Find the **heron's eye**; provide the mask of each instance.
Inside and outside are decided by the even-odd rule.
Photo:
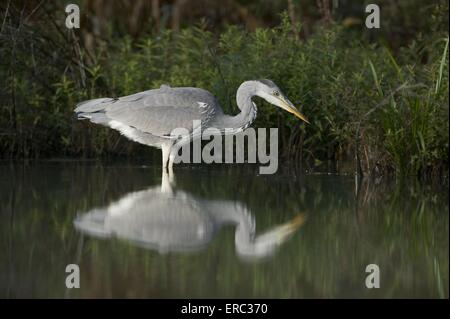
[[[273,94],[274,95],[278,97],[279,95],[280,97],[280,93],[278,91],[274,91]]]

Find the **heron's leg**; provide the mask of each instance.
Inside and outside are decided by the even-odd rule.
[[[172,194],[173,192],[172,185],[173,187],[174,183],[173,175],[169,175],[166,170],[167,169],[163,169],[162,175],[161,188],[161,192],[163,193],[167,193]]]
[[[169,162],[168,164],[169,174],[173,174],[173,167],[174,161],[178,153],[180,146],[176,145],[172,145],[174,146],[172,147],[169,155]]]
[[[163,171],[166,171],[168,163],[170,151],[171,151],[171,145],[165,144],[164,143],[161,147],[162,151],[162,165]]]
[[[169,164],[167,169],[168,169],[169,176],[172,177],[174,175],[173,170],[173,166]]]

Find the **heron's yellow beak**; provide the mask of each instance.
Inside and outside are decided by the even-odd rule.
[[[280,227],[279,238],[278,238],[280,242],[284,241],[287,237],[294,233],[297,229],[305,223],[306,219],[307,219],[306,214],[303,213],[298,215],[293,219],[289,222],[285,224]]]
[[[288,228],[290,231],[294,231],[305,223],[306,219],[306,215],[304,214],[300,214],[293,219],[287,224]]]
[[[309,124],[311,124],[310,123],[304,115],[293,105],[290,101],[283,97],[280,98],[280,99],[282,103],[282,108],[289,112],[293,114],[305,122]]]

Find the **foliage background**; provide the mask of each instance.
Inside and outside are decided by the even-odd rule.
[[[71,30],[65,28],[64,1],[3,1],[0,6],[0,158],[95,157],[129,156],[157,160],[160,154],[152,149],[128,141],[112,130],[77,121],[72,114],[75,104],[86,99],[105,96],[122,96],[168,83],[173,86],[198,86],[209,90],[218,96],[226,113],[236,113],[235,92],[240,83],[247,79],[268,78],[274,80],[291,100],[299,105],[313,124],[305,126],[287,114],[258,99],[259,113],[254,127],[279,127],[281,160],[313,170],[342,171],[358,171],[367,174],[391,174],[448,175],[448,0],[427,1],[369,1],[381,7],[381,29],[367,29],[364,24],[366,1],[297,1],[293,0],[213,1],[117,1],[86,0],[74,2],[81,6],[81,29]]]

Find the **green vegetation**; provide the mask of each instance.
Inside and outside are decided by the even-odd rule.
[[[318,26],[306,39],[296,36],[302,32],[300,23],[293,26],[287,14],[283,14],[279,26],[272,28],[258,28],[252,33],[235,26],[225,26],[219,34],[210,32],[205,22],[187,27],[178,32],[167,30],[142,35],[137,39],[110,34],[93,52],[85,49],[76,34],[47,19],[28,25],[9,19],[0,39],[0,77],[2,98],[0,104],[0,157],[8,158],[136,156],[148,156],[153,150],[127,141],[111,130],[76,121],[72,111],[77,102],[87,99],[106,96],[121,96],[156,87],[164,83],[174,86],[198,86],[209,90],[217,96],[226,112],[237,113],[234,95],[239,84],[247,79],[268,78],[274,80],[311,121],[312,125],[304,125],[289,115],[258,100],[259,111],[255,127],[280,127],[280,150],[283,160],[314,170],[328,163],[327,170],[348,171],[358,170],[366,174],[437,175],[448,174],[449,129],[448,68],[448,1],[437,1],[435,5],[424,6],[421,11],[423,30],[415,30],[401,46],[386,40],[383,27],[379,35],[360,24],[355,26],[334,22]]]

